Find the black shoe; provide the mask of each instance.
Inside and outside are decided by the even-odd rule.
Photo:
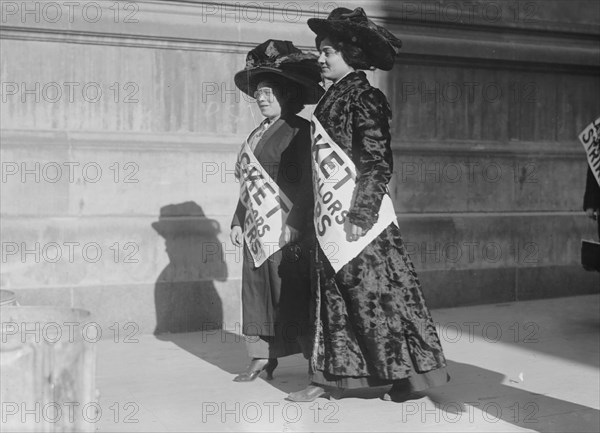
[[[248,367],[246,371],[236,376],[232,381],[239,382],[248,382],[253,381],[259,376],[262,371],[267,371],[267,377],[270,381],[273,377],[272,374],[278,363],[277,359],[273,358],[269,359],[259,358],[255,358]]]
[[[265,370],[267,374],[267,380],[273,380],[273,372],[278,365],[278,361],[277,358],[270,358]]]
[[[398,386],[394,384],[389,392],[385,393],[381,400],[390,401],[399,403],[422,398],[424,395],[421,393],[407,390],[406,386]]]

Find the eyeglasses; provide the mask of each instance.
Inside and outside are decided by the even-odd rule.
[[[256,90],[253,95],[254,99],[259,99],[260,96],[263,95],[268,99],[270,100],[274,97],[274,92],[272,88],[264,87],[261,88]]]

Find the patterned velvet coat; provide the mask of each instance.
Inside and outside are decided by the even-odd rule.
[[[367,380],[365,384],[375,385],[409,377],[416,372],[425,373],[445,366],[445,359],[432,319],[424,301],[419,282],[412,263],[405,249],[399,229],[392,223],[354,259],[335,274],[321,249],[317,249],[316,271],[321,298],[321,311],[319,317],[322,330],[312,364],[313,382],[337,381],[337,386],[353,387],[343,381],[350,377]],[[314,114],[334,141],[350,156],[357,168],[357,183],[353,205],[348,215],[350,222],[369,230],[376,222],[381,201],[392,175],[392,158],[390,130],[391,109],[383,93],[370,85],[363,72],[354,72],[345,77],[329,89],[316,108]]]

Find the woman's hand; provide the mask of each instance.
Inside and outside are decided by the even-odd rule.
[[[230,233],[230,238],[233,245],[237,247],[241,247],[243,244],[243,232],[241,227],[239,226],[233,226]]]
[[[300,235],[300,232],[296,229],[288,225],[286,225],[284,229],[284,243],[295,242],[299,239]]]
[[[351,223],[349,223],[348,240],[351,241],[357,241],[358,239],[366,234],[366,231],[364,230],[360,227]]]
[[[587,208],[586,211],[587,216],[592,219],[595,220],[597,220],[600,213],[600,210],[591,208]]]

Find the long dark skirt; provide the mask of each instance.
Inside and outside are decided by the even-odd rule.
[[[317,248],[317,260],[313,272],[315,278],[314,285],[320,292],[315,293],[312,312],[319,319],[314,322],[316,339],[311,361],[312,382],[342,388],[352,388],[368,386],[379,386],[421,375],[426,375],[415,381],[414,389],[421,387],[416,382],[427,383],[432,387],[446,382],[448,378],[444,370],[446,363],[439,338],[429,311],[425,304],[419,281],[410,258],[405,250],[399,229],[392,223],[355,258],[335,274],[321,250]],[[316,309],[319,303],[320,309],[318,316]]]
[[[257,353],[263,353],[265,345],[260,343],[254,350],[249,350],[250,356],[275,358],[302,352],[302,339],[308,335],[309,321],[309,305],[310,291],[309,250],[304,243],[287,245],[281,250],[275,253],[262,265],[256,268],[246,245],[244,249],[244,259],[242,273],[242,308],[243,320],[242,331],[245,336],[254,337],[247,340],[256,342],[259,337],[268,347],[268,356],[256,356]]]

